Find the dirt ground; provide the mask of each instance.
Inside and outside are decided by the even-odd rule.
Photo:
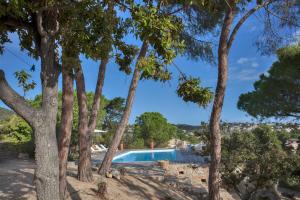
[[[148,170],[146,174],[144,169],[137,170],[136,169],[127,172],[120,180],[114,179],[107,179],[108,189],[108,196],[110,200],[189,200],[200,199],[197,197],[191,196],[189,192],[183,192],[176,189],[163,182],[158,177],[161,172],[158,170]],[[6,159],[4,160],[0,160],[0,199],[6,200],[13,199],[26,200],[24,199],[35,200],[36,198],[35,189],[33,183],[34,162],[32,160],[12,159]],[[91,183],[87,183],[79,182],[76,178],[76,171],[68,171],[68,190],[70,193],[69,199],[76,200],[93,200],[100,199],[96,197],[97,183],[100,177],[95,173],[94,179],[95,181]],[[222,196],[224,200],[235,200],[239,199],[237,196],[229,194],[226,190],[222,190]],[[199,185],[192,189],[206,193],[207,189],[206,183]]]

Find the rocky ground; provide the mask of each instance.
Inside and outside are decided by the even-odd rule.
[[[159,167],[135,165],[129,166],[120,165],[115,167],[125,173],[120,179],[112,178],[106,178],[108,189],[108,196],[110,200],[192,200],[203,199],[207,194],[207,166],[203,166],[199,167],[194,165],[175,164],[177,165],[170,165],[168,171],[163,170]],[[0,160],[0,199],[22,199],[36,200],[35,189],[33,183],[34,161],[25,159],[12,159],[6,158]],[[70,194],[68,199],[94,200],[99,199],[96,194],[97,192],[97,185],[101,179],[96,173],[94,176],[94,182],[88,183],[79,182],[76,178],[76,170],[69,168],[68,173],[68,190]],[[233,200],[240,199],[234,193],[230,193],[223,189],[221,195],[224,200]]]
[[[194,190],[197,192],[193,194],[206,194],[206,180],[200,180],[204,178],[198,172],[194,174],[195,178],[196,179],[191,182],[184,178],[185,174],[180,174],[182,179],[179,181],[174,177],[178,170],[174,167],[167,175],[161,168],[148,166],[149,167],[139,166],[130,166],[125,168],[125,175],[121,175],[121,179],[110,178],[106,179],[108,186],[108,196],[110,200],[182,200],[186,200],[199,199],[192,194]],[[35,189],[33,183],[34,162],[32,160],[20,159],[10,159],[7,158],[0,160],[0,199],[24,199],[35,200],[36,198]],[[69,199],[98,199],[96,195],[97,187],[97,183],[100,177],[95,174],[93,183],[83,183],[76,180],[76,171],[68,170],[68,189],[70,193]],[[235,199],[235,197],[223,190],[222,195],[226,199]],[[199,185],[193,185],[197,178]],[[188,176],[192,175],[192,171],[186,174]],[[201,174],[204,171],[197,169]],[[124,166],[118,166],[124,168]]]

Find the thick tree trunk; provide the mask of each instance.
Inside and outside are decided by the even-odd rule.
[[[42,109],[38,110],[33,108],[7,84],[4,76],[4,72],[0,70],[0,99],[10,107],[30,124],[34,131],[35,135],[35,156],[36,160],[35,181],[38,200],[59,200],[59,174],[58,155],[56,135],[56,125],[57,103],[57,68],[52,62],[52,65],[48,65],[43,59],[42,63],[46,77],[43,78],[43,102]]]
[[[70,143],[72,131],[73,113],[73,105],[74,91],[73,86],[74,88],[73,81],[74,83],[73,76],[74,78],[72,66],[68,63],[63,60],[62,69],[62,79],[63,83],[62,90],[62,103],[61,124],[59,144],[59,184],[60,198],[65,200],[67,193],[67,182],[66,178],[67,166],[68,156]]]
[[[56,128],[53,124],[56,120],[56,114],[54,119],[53,115],[54,113],[50,115],[46,114],[40,116],[40,118],[36,123],[36,128],[34,129],[35,135],[35,146],[36,144],[35,152],[36,162],[35,181],[37,193],[37,198],[40,200],[47,200],[52,199],[59,200],[59,167],[58,154],[56,134]]]
[[[99,174],[103,175],[107,172],[108,172],[111,166],[112,160],[118,147],[121,140],[126,127],[128,123],[128,121],[131,111],[132,106],[134,99],[135,94],[140,76],[140,69],[138,69],[138,64],[140,60],[146,56],[147,51],[148,47],[148,42],[144,41],[139,54],[132,79],[129,90],[123,115],[120,123],[117,128],[116,132],[110,145],[108,151],[105,156],[102,162],[101,166],[98,171]]]
[[[211,153],[211,161],[209,171],[209,200],[220,200],[219,181],[220,183],[219,170],[221,158],[221,143],[220,122],[220,118],[224,99],[227,80],[228,72],[228,55],[227,42],[230,32],[230,28],[233,21],[233,11],[231,6],[227,11],[224,20],[220,38],[218,50],[218,79],[215,94],[214,102],[210,119],[210,131]],[[235,0],[231,0],[229,4],[233,6]]]
[[[41,58],[42,66],[41,76],[42,82],[42,112],[34,124],[35,138],[35,142],[36,148],[35,153],[37,167],[35,173],[36,178],[35,180],[38,199],[48,200],[51,199],[59,199],[59,169],[58,150],[56,134],[56,125],[58,102],[57,104],[58,88],[57,84],[58,80],[58,67],[55,61],[55,55],[54,48],[55,50],[54,38],[51,38],[46,39],[44,38],[42,42],[42,60]]]
[[[89,135],[91,135],[94,131],[96,127],[98,114],[100,108],[101,102],[102,91],[104,83],[106,68],[108,61],[108,59],[103,59],[99,67],[98,78],[94,96],[93,104],[89,121]]]
[[[91,182],[93,179],[91,165],[91,137],[88,130],[88,109],[86,93],[85,88],[85,84],[83,72],[80,65],[79,66],[76,73],[76,78],[77,94],[79,110],[79,121],[78,125],[79,141],[80,152],[79,155],[78,174],[78,178],[80,181],[87,182]]]
[[[45,20],[43,23],[43,13],[39,12],[37,14],[37,23],[36,30],[39,34],[38,50],[41,60],[41,71],[42,93],[42,106],[39,110],[32,107],[9,86],[5,79],[3,71],[0,71],[0,98],[5,103],[29,123],[33,129],[35,134],[35,157],[36,161],[35,180],[37,195],[38,200],[59,200],[59,172],[58,151],[56,135],[56,124],[58,87],[57,86],[59,72],[58,63],[56,59],[55,48],[55,42],[54,35],[58,32],[59,26],[56,21],[57,17],[57,11],[53,10],[54,11],[42,11],[45,12],[44,16]],[[44,30],[44,25],[48,29]]]

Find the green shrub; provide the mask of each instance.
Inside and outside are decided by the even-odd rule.
[[[31,156],[33,157],[34,155],[34,150],[33,133],[31,127],[21,118],[15,115],[12,115],[9,119],[2,121],[2,124],[0,128],[1,136],[1,141],[5,144],[1,147],[3,148],[2,150],[7,152],[18,153],[27,153]]]
[[[137,138],[132,142],[134,143],[129,144],[128,148],[133,149],[139,149],[144,148],[145,143],[144,145],[144,139],[142,138]]]

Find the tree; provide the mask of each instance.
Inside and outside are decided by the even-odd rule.
[[[97,56],[101,61],[99,68],[97,84],[96,85],[94,100],[91,112],[91,117],[88,119],[87,101],[86,103],[84,79],[82,70],[79,68],[76,74],[76,84],[78,89],[79,117],[79,131],[80,139],[79,137],[80,145],[80,149],[78,171],[78,176],[81,181],[92,181],[91,156],[91,149],[90,151],[91,143],[91,133],[95,131],[96,125],[96,121],[100,105],[101,98],[104,81],[106,66],[109,60],[109,55],[112,49],[112,38],[113,30],[116,25],[115,17],[114,6],[112,2],[108,2],[108,7],[105,13],[107,15],[104,19],[108,28],[103,30],[103,49],[104,55]]]
[[[75,101],[73,104],[71,111],[69,110],[70,106],[70,101],[72,96],[69,92],[65,97],[63,97],[63,92],[58,92],[58,110],[56,128],[58,132],[58,136],[59,140],[64,140],[59,142],[59,156],[63,156],[64,158],[59,160],[60,162],[60,192],[61,198],[65,198],[66,193],[66,189],[64,186],[65,182],[66,170],[68,158],[70,159],[73,156],[77,156],[78,154],[76,148],[78,145],[78,121],[79,117],[78,108],[78,103]],[[105,97],[102,97],[102,102],[97,120],[97,127],[101,127],[104,120],[105,112],[104,108],[108,101]],[[32,106],[37,108],[41,106],[42,102],[42,95],[38,95],[32,100],[28,100]],[[88,110],[92,109],[93,100],[94,98],[94,94],[88,91],[87,96],[87,100]],[[66,91],[73,93],[75,100],[77,97],[76,92],[73,92],[73,87],[71,90],[70,86],[73,84],[69,83],[67,86],[68,90]],[[68,66],[64,66],[63,70],[63,77],[66,69],[68,73],[70,73]],[[73,119],[69,116],[66,117],[66,113],[64,114],[62,113],[67,111],[70,115],[73,115]],[[65,83],[66,79],[63,79],[63,89],[64,91]],[[71,132],[69,132],[69,127],[71,121]],[[63,134],[71,134],[71,136],[61,135]],[[68,64],[69,62],[64,63],[64,60],[62,62],[63,64]],[[67,74],[71,77],[68,78],[72,78],[72,74]],[[67,98],[67,102],[64,103],[65,99],[63,98]],[[66,59],[65,54],[64,53],[63,59]],[[72,147],[70,151],[68,146]]]
[[[36,147],[35,152],[36,162],[37,166],[35,172],[35,181],[38,199],[50,199],[59,200],[59,195],[58,191],[59,175],[58,154],[55,124],[56,126],[57,102],[57,86],[59,71],[57,56],[55,52],[55,37],[59,29],[59,25],[57,21],[58,9],[63,5],[55,1],[51,2],[49,5],[43,1],[32,2],[22,1],[17,3],[14,1],[2,2],[0,6],[1,14],[0,18],[1,24],[0,34],[1,36],[1,49],[3,50],[3,44],[9,41],[8,36],[8,32],[17,32],[21,40],[20,45],[22,49],[28,50],[29,54],[41,58],[41,78],[43,98],[42,105],[39,109],[34,108],[10,87],[5,78],[4,72],[0,70],[0,97],[2,101],[24,119],[34,129]]]
[[[120,70],[127,70],[125,68],[130,64],[136,51],[132,45],[128,45],[122,41],[127,31],[127,24],[120,19],[116,14],[114,3],[113,1],[106,1],[103,5],[96,1],[94,6],[88,6],[87,17],[88,15],[89,26],[85,25],[85,20],[81,19],[84,23],[82,28],[87,29],[87,34],[79,38],[79,39],[84,41],[82,45],[82,51],[86,56],[95,60],[101,60],[99,68],[98,77],[92,109],[91,110],[87,110],[87,104],[85,88],[84,76],[79,59],[79,53],[75,58],[78,64],[75,72],[79,110],[79,132],[80,154],[78,172],[78,178],[82,181],[92,181],[91,160],[91,154],[90,150],[91,142],[91,135],[94,131],[97,124],[97,119],[98,113],[101,103],[102,90],[104,82],[106,67],[110,58],[113,49],[117,52],[115,56],[116,61],[120,66]],[[90,111],[90,116],[88,113]]]
[[[134,128],[134,134],[133,136],[134,140],[139,139],[143,139],[144,143],[148,146],[153,142],[156,147],[165,147],[167,143],[174,135],[176,131],[176,127],[168,123],[166,118],[163,117],[160,113],[156,112],[146,112],[139,116],[136,120]]]
[[[111,129],[112,129],[120,122],[122,115],[124,111],[125,103],[125,99],[120,97],[117,97],[113,99],[105,106],[106,115],[104,119],[104,128]]]
[[[230,136],[223,138],[222,159],[222,179],[227,186],[233,187],[242,199],[250,199],[261,194],[270,192],[279,199],[281,199],[276,187],[279,180],[283,180],[287,177],[289,177],[294,170],[298,168],[299,156],[288,153],[282,149],[282,144],[278,138],[276,133],[269,127],[263,127],[265,126],[257,128],[250,132],[235,132]],[[247,180],[247,184],[251,185],[245,191],[241,191],[238,186],[240,182]]]
[[[59,150],[59,193],[61,199],[65,199],[67,192],[67,183],[66,176],[68,156],[72,132],[73,118],[73,112],[74,90],[74,86],[73,84],[74,80],[73,67],[69,61],[68,63],[68,58],[70,58],[70,52],[68,52],[68,49],[63,46],[62,57],[62,100],[61,123],[59,137],[58,152]]]
[[[300,10],[296,3],[292,1],[288,3],[279,1],[256,1],[257,5],[250,9],[238,19],[236,24],[232,29],[231,27],[237,12],[241,9],[238,7],[247,5],[245,1],[238,2],[232,0],[230,1],[226,1],[227,3],[219,40],[218,53],[218,77],[213,106],[210,119],[211,161],[209,173],[209,200],[220,200],[219,183],[219,169],[221,158],[221,143],[220,120],[227,82],[228,70],[228,56],[234,40],[240,28],[251,15],[263,7],[266,13],[266,24],[268,27],[269,32],[273,30],[270,15],[273,14],[282,26],[297,26],[297,22],[289,20],[291,16],[297,15],[298,11],[294,14],[293,9]],[[279,10],[282,11],[278,15],[273,13]],[[277,40],[276,46],[281,43]],[[267,38],[269,35],[264,34]],[[272,43],[271,41],[268,45]]]
[[[127,125],[139,79],[151,79],[164,81],[170,79],[170,74],[164,66],[169,65],[176,56],[183,48],[183,44],[179,36],[182,26],[181,21],[175,16],[168,13],[160,12],[160,5],[154,6],[152,0],[143,4],[135,4],[132,2],[129,6],[125,5],[121,6],[128,8],[131,14],[133,25],[136,31],[135,34],[142,42],[142,44],[135,66],[126,101],[124,112],[113,139],[98,171],[98,173],[104,175],[109,169],[111,165],[113,157],[122,138],[124,132]],[[150,53],[147,57],[147,53],[150,49]]]
[[[300,62],[300,45],[296,46],[290,46],[277,50],[278,61],[274,62],[266,75],[262,74],[259,80],[254,83],[254,91],[243,94],[239,97],[238,106],[239,109],[245,111],[254,117],[270,117],[283,118],[290,117],[298,119],[300,118],[300,90],[299,92],[300,84],[300,72],[299,68]]]

